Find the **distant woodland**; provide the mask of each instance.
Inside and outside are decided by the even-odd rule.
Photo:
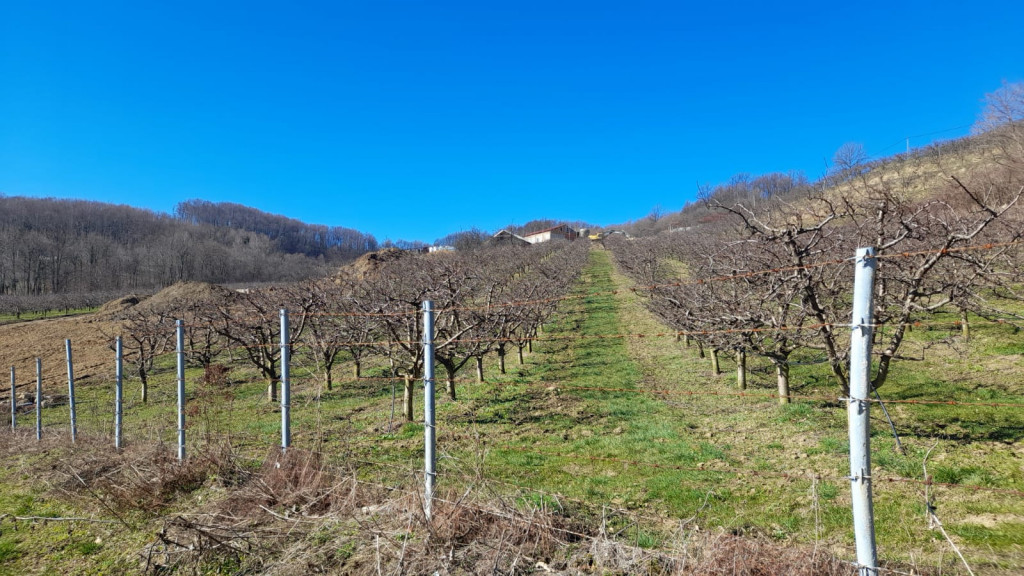
[[[78,200],[41,199],[0,195],[0,297],[147,291],[180,281],[237,282],[263,282],[296,280],[313,276],[321,266],[341,264],[378,247],[374,236],[351,229],[310,224],[236,204],[191,200],[177,204],[173,216],[128,206]]]

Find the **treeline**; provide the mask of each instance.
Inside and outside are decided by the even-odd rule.
[[[217,227],[242,230],[266,235],[280,251],[291,254],[301,254],[315,258],[324,258],[330,261],[346,261],[378,248],[376,239],[372,236],[350,228],[308,224],[292,218],[268,213],[236,203],[216,203],[198,199],[193,199],[176,204],[175,215],[178,219],[193,224],[205,224]]]
[[[377,246],[373,237],[353,230],[309,225],[243,207],[192,201],[180,204],[177,217],[128,206],[89,201],[0,196],[0,297],[147,291],[182,281],[233,282],[259,282],[296,280],[313,277],[324,263],[341,263]]]

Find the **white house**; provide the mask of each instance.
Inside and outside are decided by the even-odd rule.
[[[579,236],[577,232],[565,223],[557,226],[543,230],[524,235],[523,238],[527,241],[532,244],[547,242],[557,238],[563,238],[567,240],[575,240]]]

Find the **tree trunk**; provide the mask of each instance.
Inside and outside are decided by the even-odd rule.
[[[699,357],[700,358],[702,359],[706,357],[705,354],[703,343],[699,340],[697,340],[698,351]]]
[[[404,383],[403,406],[403,413],[407,421],[411,422],[414,420],[413,409],[413,393],[414,389],[413,384],[413,378],[410,376],[404,376]]]
[[[968,342],[970,335],[970,329],[968,317],[966,309],[965,311],[961,311],[961,331],[964,342]]]
[[[747,388],[746,373],[746,354],[744,349],[738,349],[736,353],[737,371],[737,385],[739,389],[744,390]]]
[[[361,363],[359,360],[355,360],[354,363],[353,370],[353,374],[356,379],[359,379],[361,376]]]
[[[477,379],[478,382],[484,382],[484,371],[483,358],[479,356],[475,358],[476,363],[476,367]]]
[[[502,375],[506,374],[506,370],[505,357],[506,356],[504,348],[500,348],[498,352],[499,362],[499,371]]]
[[[143,367],[139,367],[138,373],[140,378],[141,386],[141,399],[142,403],[147,403],[148,399],[148,375],[146,369]]]
[[[533,352],[533,342],[532,337],[531,339],[527,341],[527,351],[531,353]]]
[[[789,368],[788,364],[780,363],[776,363],[776,368],[778,388],[779,402],[781,404],[789,404],[791,401],[789,395]]]
[[[716,348],[712,348],[710,353],[711,359],[712,371],[714,376],[720,376],[721,372],[719,360],[719,350]]]
[[[332,371],[329,367],[326,371],[326,389],[330,392],[333,388],[333,378]]]
[[[268,393],[268,401],[272,402],[276,402],[278,399],[278,380],[275,378],[270,378],[267,391]]]
[[[449,375],[446,379],[446,389],[448,394],[451,401],[457,401],[455,383],[453,376]]]
[[[520,365],[525,365],[523,353],[523,349],[522,347],[518,347],[518,364]]]
[[[691,342],[689,334],[684,334],[683,337],[683,344],[686,348],[690,347]]]

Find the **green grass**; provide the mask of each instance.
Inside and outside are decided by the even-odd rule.
[[[779,483],[771,473],[821,474],[817,489],[822,539],[844,548],[851,546],[848,484],[840,479],[849,472],[845,407],[841,403],[798,401],[782,407],[727,397],[705,399],[695,396],[684,401],[693,411],[680,417],[694,420],[696,431],[710,429],[710,437],[732,436],[730,455],[737,470],[753,470],[770,475],[757,483],[726,477],[721,485],[729,495],[718,506],[739,519],[731,522],[723,513],[715,522],[725,526],[745,525],[780,538],[806,540],[814,537],[814,518],[803,511],[808,510],[807,483],[799,479]],[[898,453],[887,422],[876,406],[872,413],[872,456],[877,475],[921,479],[927,453],[929,474],[963,484],[1024,490],[1024,478],[1012,448],[1024,432],[1024,411],[1010,407],[888,405],[907,454]],[[950,330],[917,330],[911,333],[907,348],[920,358],[917,362],[897,362],[888,383],[880,390],[884,399],[942,399],[1021,403],[1021,357],[997,358],[1024,349],[1024,340],[1012,327],[974,322],[969,346],[957,341],[951,315]],[[931,491],[945,524],[973,528],[973,516],[986,509],[995,514],[999,527],[1017,539],[989,538],[988,532],[964,529],[961,543],[996,561],[1020,567],[1024,558],[1020,548],[1024,534],[1014,522],[1024,511],[1021,498],[1012,494],[977,491],[970,488],[944,488]],[[923,518],[923,498],[921,485],[879,482],[875,486],[876,527],[881,554],[888,558],[899,558],[907,550],[935,561],[949,551],[923,521],[908,522],[907,518]],[[667,340],[647,339],[630,347],[654,389],[676,387],[688,391],[728,391],[735,380],[731,358],[722,355],[722,376],[712,376],[709,361],[698,359],[695,350]],[[816,352],[794,356],[798,365],[791,369],[792,392],[812,396],[840,396],[826,365],[817,361]],[[624,291],[626,331],[651,333],[665,330],[642,309],[642,301]],[[749,357],[751,391],[774,392],[774,376],[766,360]],[[619,278],[619,289],[629,288],[629,281]],[[992,358],[999,359],[1001,370],[993,370]]]
[[[19,315],[11,314],[0,314],[0,325],[49,318],[58,318],[76,316],[91,313],[96,311],[99,307],[87,307],[64,310],[34,311],[28,311],[24,312]]]

